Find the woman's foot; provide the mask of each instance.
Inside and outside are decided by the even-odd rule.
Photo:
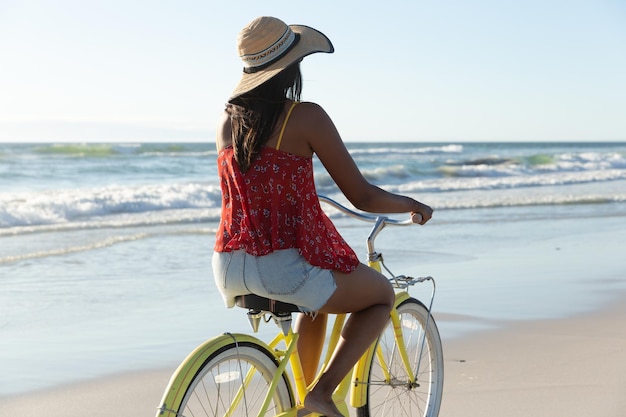
[[[308,411],[317,413],[322,415],[326,417],[344,417],[338,409],[330,396],[321,395],[314,390],[309,392],[305,398],[304,406]]]

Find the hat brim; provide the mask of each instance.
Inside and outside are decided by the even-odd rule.
[[[241,95],[252,90],[270,79],[288,67],[304,57],[317,52],[334,53],[334,48],[330,40],[324,34],[313,28],[302,25],[288,25],[294,33],[299,34],[299,42],[294,46],[274,63],[260,71],[252,73],[243,73],[240,81],[228,100],[229,102]]]

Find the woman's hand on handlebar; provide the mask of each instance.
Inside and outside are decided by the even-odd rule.
[[[413,222],[418,224],[423,225],[427,222],[432,218],[433,209],[425,204],[417,202],[420,206],[418,210],[411,212],[411,218]]]

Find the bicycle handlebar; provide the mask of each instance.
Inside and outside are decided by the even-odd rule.
[[[403,220],[392,219],[383,215],[373,215],[356,212],[325,196],[318,195],[319,200],[334,207],[345,214],[363,221],[375,223],[371,230],[366,242],[368,250],[368,255],[369,259],[376,259],[378,255],[375,250],[374,241],[379,232],[387,225],[406,226],[415,224],[421,222],[421,216],[418,212],[414,214],[411,219]]]
[[[393,219],[386,216],[380,215],[375,215],[362,213],[348,208],[341,204],[327,197],[322,195],[318,195],[319,200],[332,206],[342,212],[350,216],[358,219],[363,221],[375,223],[382,218],[385,225],[394,225],[405,226],[414,224],[419,222],[412,219],[402,220]],[[421,221],[421,216],[418,212],[413,216],[420,216],[419,220]]]

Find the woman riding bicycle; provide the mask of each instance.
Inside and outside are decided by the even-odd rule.
[[[331,400],[332,392],[387,323],[394,300],[394,291],[384,276],[361,263],[321,209],[315,188],[312,157],[315,153],[345,197],[356,207],[364,211],[382,213],[412,213],[421,215],[421,225],[432,217],[432,208],[409,197],[393,194],[369,183],[362,175],[346,148],[331,119],[319,105],[300,101],[302,82],[299,64],[303,57],[318,52],[332,53],[334,49],[329,39],[317,30],[301,25],[288,25],[276,18],[260,16],[239,32],[238,48],[245,67],[239,83],[229,99],[217,128],[218,170],[222,194],[222,212],[213,259],[214,278],[227,306],[232,307],[236,296],[251,293],[297,305],[304,314],[298,315],[296,329],[300,334],[298,348],[307,384],[313,383],[323,345],[327,314],[351,313],[342,334],[342,339],[328,367],[303,402],[307,410],[331,417],[342,416]]]

